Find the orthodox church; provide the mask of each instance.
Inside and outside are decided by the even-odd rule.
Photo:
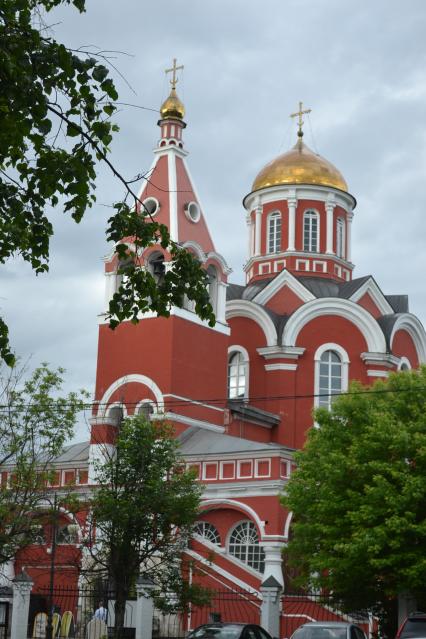
[[[174,64],[170,95],[161,106],[158,125],[160,133],[148,179],[144,181],[139,197],[154,219],[168,226],[172,239],[194,254],[208,271],[210,296],[216,317],[216,326],[210,327],[196,315],[189,301],[184,308],[172,308],[168,319],[145,313],[137,326],[127,321],[111,332],[106,317],[109,300],[121,282],[115,252],[105,258],[105,308],[100,318],[96,386],[90,441],[70,447],[58,461],[58,486],[73,479],[83,492],[94,480],[93,467],[105,446],[112,447],[122,416],[143,413],[151,419],[165,418],[175,426],[185,464],[194,469],[204,489],[202,507],[188,554],[196,561],[206,584],[213,588],[238,587],[257,591],[271,576],[285,588],[281,554],[291,528],[291,515],[280,504],[280,497],[294,468],[293,453],[303,446],[307,431],[313,427],[313,406],[330,406],[334,395],[346,390],[351,379],[367,384],[394,371],[415,368],[426,361],[426,335],[421,322],[409,311],[407,295],[384,294],[372,275],[355,277],[351,254],[351,229],[356,220],[356,200],[339,170],[333,164],[308,148],[303,140],[303,106],[299,107],[296,145],[260,169],[242,202],[247,228],[247,260],[244,266],[245,286],[227,282],[231,271],[210,235],[207,216],[190,173],[184,141],[185,109],[176,92],[176,64]],[[158,246],[147,248],[143,256],[147,268],[158,278],[170,267],[170,255]],[[18,558],[15,571],[25,562]]]

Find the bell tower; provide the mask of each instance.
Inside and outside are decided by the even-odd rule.
[[[113,446],[117,430],[123,416],[142,412],[152,419],[167,418],[179,433],[192,426],[223,432],[224,411],[216,406],[217,399],[226,397],[226,363],[229,331],[225,318],[227,278],[230,271],[223,257],[217,253],[208,228],[203,207],[186,163],[188,153],[184,147],[183,137],[185,108],[177,94],[178,72],[183,68],[173,61],[172,68],[165,71],[171,75],[169,95],[160,107],[160,137],[154,152],[154,161],[139,193],[139,199],[155,220],[168,226],[171,238],[196,256],[208,273],[210,295],[216,318],[216,326],[210,327],[195,314],[192,303],[188,301],[183,308],[171,307],[169,318],[158,317],[152,312],[144,313],[137,326],[126,320],[112,332],[105,317],[109,302],[120,283],[119,265],[115,250],[105,258],[105,308],[100,318],[95,399],[96,403],[91,422],[91,477],[93,481],[94,462],[102,453],[102,448]],[[158,279],[168,269],[172,268],[171,256],[159,246],[146,248],[142,256],[145,266]]]
[[[253,183],[252,190],[244,199],[249,238],[248,247],[248,260],[245,266],[247,282],[273,276],[285,268],[296,275],[315,276],[346,281],[351,279],[354,266],[351,261],[351,226],[356,200],[348,191],[348,186],[340,171],[327,160],[307,147],[303,141],[303,116],[310,113],[311,109],[304,109],[300,101],[298,110],[289,117],[298,118],[297,142],[293,148],[269,162],[258,174]]]

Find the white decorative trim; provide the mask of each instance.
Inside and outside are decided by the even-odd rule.
[[[367,365],[378,365],[383,366],[387,368],[396,368],[399,362],[399,358],[387,353],[363,352],[360,356],[363,362]]]
[[[390,339],[390,345],[392,349],[394,337],[397,331],[404,330],[409,334],[413,341],[416,349],[420,364],[426,363],[426,335],[425,330],[419,319],[415,316],[409,313],[404,313],[398,317],[393,327]]]
[[[253,477],[253,460],[251,459],[240,459],[238,460],[237,461],[237,479],[252,479]],[[250,473],[247,475],[242,475],[241,472],[241,465],[244,464],[250,464]]]
[[[149,196],[143,200],[141,206],[141,213],[146,215],[149,217],[154,217],[159,211],[161,207],[159,201],[156,197],[152,196]],[[148,209],[144,209],[149,201],[153,201],[155,204],[155,208],[154,212],[148,213]]]
[[[255,589],[247,583],[235,576],[236,575],[227,571],[215,563],[212,563],[210,560],[191,549],[185,549],[185,554],[189,555],[198,562],[207,566],[211,570],[212,570],[231,583],[246,591],[256,595],[260,598],[261,597],[260,592]],[[225,557],[233,563],[236,563],[234,558],[230,559],[230,557],[227,553]],[[247,566],[249,574],[252,574],[252,569]],[[241,563],[243,562],[238,562],[238,566],[242,565],[244,568],[246,565]],[[225,585],[229,589],[227,585],[222,583],[222,589]],[[259,572],[253,571],[258,576],[259,576]],[[210,577],[209,572],[205,571]]]
[[[232,460],[222,460],[220,462],[219,475],[219,479],[222,480],[230,480],[230,481],[236,478],[236,462]],[[233,468],[232,477],[224,477],[223,472],[223,468],[225,465],[234,467]]]
[[[336,203],[334,197],[330,196],[327,200],[325,204],[326,214],[326,254],[330,255],[334,255],[333,244],[333,214]]]
[[[259,458],[254,460],[255,464],[254,471],[254,477],[257,478],[270,478],[271,474],[271,459],[269,458]],[[259,464],[265,462],[269,463],[268,464],[268,471],[266,475],[264,474],[259,474]]]
[[[262,212],[262,207],[258,206],[255,211],[255,242],[254,255],[261,255],[261,234]]]
[[[274,259],[281,258],[294,257],[309,258],[309,260],[316,259],[326,260],[332,263],[341,265],[350,271],[354,270],[354,266],[353,264],[334,255],[328,255],[324,253],[320,253],[297,251],[291,252],[285,251],[273,256]],[[252,256],[244,265],[244,271],[247,272],[255,264],[261,261],[265,260],[265,255],[259,255],[257,256]]]
[[[267,345],[270,346],[276,345],[277,341],[277,335],[275,327],[270,317],[262,307],[248,300],[230,300],[226,306],[226,316],[227,320],[237,317],[244,317],[252,320],[257,323],[264,333]]]
[[[319,406],[320,399],[319,395],[320,391],[320,372],[321,356],[327,351],[335,351],[339,356],[342,364],[341,373],[341,388],[340,392],[344,392],[347,391],[349,382],[349,366],[350,360],[347,352],[341,345],[334,343],[325,343],[318,347],[315,353],[314,358],[315,365],[314,366],[314,405]],[[338,392],[335,393],[337,396]]]
[[[223,256],[215,251],[210,251],[210,252],[206,254],[206,262],[210,259],[217,261],[219,263],[224,274],[228,275],[228,274],[232,273],[232,268],[229,267]]]
[[[211,506],[227,506],[244,513],[247,514],[257,527],[262,540],[265,533],[265,522],[261,520],[255,510],[246,504],[232,499],[208,499],[206,500],[202,500],[200,507],[201,511],[206,510],[212,510]],[[215,511],[218,508],[214,508]]]
[[[389,375],[389,371],[379,370],[370,369],[368,370],[367,371],[367,375],[368,377],[381,378],[387,378]]]
[[[282,270],[267,286],[254,297],[252,301],[258,304],[263,305],[267,303],[280,289],[287,285],[291,291],[295,293],[304,303],[316,299],[314,295],[304,286],[287,270]]]
[[[277,209],[268,213],[266,220],[266,249],[265,253],[271,256],[281,251],[282,239],[282,214],[281,210]],[[280,230],[279,233],[278,242],[275,241],[274,244],[274,249],[277,243],[278,243],[279,250],[270,251],[271,227],[271,218],[275,219],[279,219],[280,223],[279,226]],[[274,239],[277,240],[276,235],[274,232]]]
[[[353,302],[348,300],[333,297],[329,298],[321,298],[307,303],[295,311],[290,317],[284,328],[283,339],[284,344],[295,345],[300,332],[305,325],[316,318],[326,315],[342,317],[355,325],[360,331],[364,337],[367,343],[369,351],[386,353],[386,342],[382,331],[376,320],[362,307]]]
[[[287,199],[288,213],[289,214],[288,221],[288,242],[287,251],[295,251],[295,238],[296,216],[297,200],[294,192],[294,197],[290,197]]]
[[[219,465],[217,461],[207,461],[209,462],[204,462],[202,466],[202,480],[205,481],[217,481],[219,468]],[[207,477],[206,471],[208,466],[213,467],[215,467],[215,473],[214,477]]]
[[[275,371],[280,370],[293,371],[297,370],[298,366],[297,364],[289,363],[276,363],[274,364],[265,364],[264,366],[266,371]]]
[[[169,229],[171,241],[177,242],[179,241],[178,228],[177,195],[177,182],[176,159],[174,153],[170,153],[167,155],[168,161],[168,176],[169,198]]]
[[[165,393],[164,398],[170,397],[171,398],[177,399],[181,401],[185,401],[189,403],[190,404],[198,405],[212,410],[218,411],[223,413],[225,409],[212,405],[186,397],[178,395],[171,393]]]
[[[308,208],[303,211],[302,224],[302,250],[306,253],[319,253],[320,251],[321,240],[320,225],[320,214],[318,210],[309,206]],[[305,219],[307,216],[307,214],[312,214],[313,212],[316,216],[308,216],[312,219],[316,219],[317,225],[317,233],[316,252],[309,249],[305,251]],[[309,245],[311,245],[312,234],[311,231],[311,227],[310,225],[308,235]],[[296,260],[296,269],[298,268],[297,264],[303,260]],[[309,267],[305,269],[309,271]]]
[[[249,373],[250,369],[250,361],[249,354],[246,348],[240,345],[232,345],[228,347],[227,367],[227,380],[229,383],[229,364],[230,356],[235,353],[242,353],[244,360],[244,367],[245,387],[244,398],[249,398],[249,381],[250,377]],[[228,396],[229,394],[229,387],[228,389]]]
[[[268,360],[281,358],[288,359],[297,359],[302,356],[306,349],[304,347],[288,346],[272,346],[268,347],[257,348],[257,351],[264,359]]]
[[[290,527],[293,516],[293,512],[291,511],[290,511],[287,516],[284,527],[284,536],[286,540],[287,542],[288,540],[290,531]]]
[[[113,417],[111,418],[111,410],[114,408],[119,408],[121,409],[123,414],[123,418],[125,418],[126,417],[128,413],[125,404],[119,401],[117,401],[108,405],[106,409],[105,410],[105,416],[110,419],[114,419]]]
[[[163,396],[157,384],[150,378],[144,375],[138,374],[129,374],[119,378],[109,386],[109,387],[105,392],[100,401],[98,407],[98,415],[105,415],[105,408],[108,404],[111,397],[117,389],[126,384],[133,383],[142,384],[151,390],[156,399],[157,405],[163,405]]]
[[[203,263],[205,262],[207,258],[206,254],[199,243],[193,240],[187,240],[189,241],[185,241],[182,245],[182,248],[184,248],[188,250],[192,250],[197,256],[200,262]]]
[[[349,193],[330,187],[315,185],[279,185],[262,189],[249,193],[243,200],[243,205],[248,212],[254,208],[254,202],[264,205],[268,203],[297,198],[298,201],[305,200],[324,202],[331,201],[334,199],[336,206],[339,206],[348,212],[353,210],[356,206],[356,199]]]
[[[376,283],[373,278],[370,277],[349,299],[354,302],[358,302],[367,292],[382,315],[390,314],[394,314],[394,310],[386,299],[382,292]]]
[[[169,420],[185,424],[185,425],[197,427],[202,429],[219,433],[223,433],[226,429],[224,427],[201,420],[191,418],[185,415],[178,414],[171,411],[167,411],[164,416],[159,414],[158,418],[163,419]],[[157,416],[153,415],[152,417],[153,419]]]

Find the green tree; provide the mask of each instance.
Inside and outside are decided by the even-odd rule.
[[[189,253],[170,240],[167,227],[153,220],[138,199],[131,181],[124,179],[109,158],[111,138],[118,128],[113,122],[118,94],[102,56],[87,53],[87,49],[74,51],[57,41],[43,22],[42,16],[63,3],[71,5],[84,12],[85,0],[1,0],[0,8],[0,264],[19,254],[38,274],[48,271],[49,242],[54,230],[48,214],[51,209],[60,208],[78,223],[95,201],[94,191],[97,166],[101,163],[106,164],[125,191],[125,199],[114,205],[115,212],[109,220],[106,236],[108,240],[118,243],[118,256],[126,258],[126,284],[121,286],[110,305],[111,328],[126,318],[136,322],[139,312],[150,309],[166,317],[172,305],[182,306],[185,296],[194,301],[197,314],[214,325],[214,317],[207,290],[207,275],[200,265]],[[158,285],[151,274],[142,269],[139,257],[141,249],[158,243],[170,252],[173,260],[173,266]],[[13,364],[14,357],[9,345],[7,324],[0,318],[0,356],[9,364]],[[132,238],[134,248],[130,251],[123,238]],[[136,214],[136,204],[141,210]]]
[[[78,413],[83,407],[85,393],[71,393],[63,396],[59,395],[63,382],[63,369],[52,370],[45,364],[41,364],[28,379],[23,380],[25,370],[14,368],[0,370],[0,473],[8,472],[8,482],[0,482],[0,565],[13,557],[18,550],[34,542],[45,521],[51,492],[48,485],[54,471],[52,462],[62,451],[65,443],[72,436]]]
[[[390,637],[396,632],[397,595],[408,591],[415,595],[425,594],[426,586],[426,367],[418,371],[407,371],[391,374],[387,381],[378,381],[371,387],[365,388],[357,382],[351,385],[349,394],[336,399],[330,412],[319,408],[314,414],[319,427],[311,430],[304,450],[297,454],[297,469],[288,484],[283,504],[293,512],[292,538],[286,551],[291,563],[299,568],[299,583],[325,589],[344,602],[348,609],[374,608],[381,618],[383,631]]]
[[[119,637],[123,626],[126,601],[140,571],[155,582],[158,593],[173,591],[187,602],[202,594],[199,588],[190,585],[185,578],[180,563],[182,553],[192,532],[193,525],[198,514],[201,490],[191,471],[186,470],[178,453],[178,444],[169,425],[159,421],[149,422],[140,416],[126,420],[122,423],[116,441],[114,454],[105,453],[98,463],[96,483],[98,487],[95,492],[91,506],[93,530],[89,532],[88,545],[94,561],[90,574],[98,573],[109,579],[114,591],[115,601],[115,636]],[[94,535],[95,544],[90,543]]]

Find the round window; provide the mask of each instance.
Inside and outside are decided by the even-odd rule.
[[[190,220],[190,221],[195,223],[199,221],[201,214],[200,208],[197,202],[190,202],[185,204],[184,208],[186,217]]]
[[[158,200],[154,197],[149,197],[142,201],[143,206],[141,206],[141,213],[145,213],[151,216],[154,216],[158,212],[160,208],[160,204]]]

